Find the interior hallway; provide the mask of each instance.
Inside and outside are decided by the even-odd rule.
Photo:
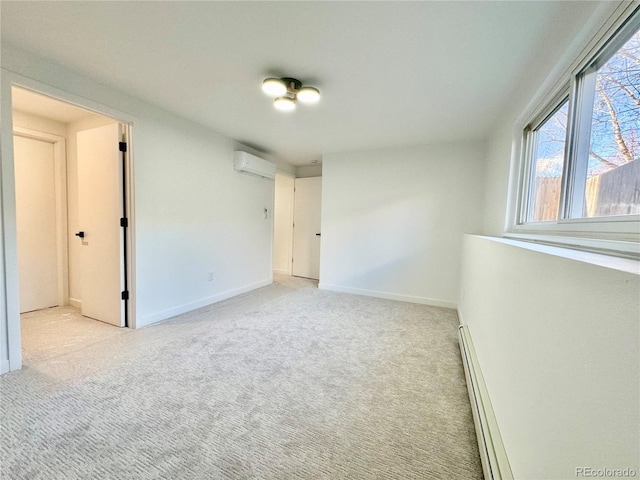
[[[113,337],[125,334],[131,330],[122,329],[106,323],[82,316],[79,309],[71,306],[63,306],[29,312],[21,314],[21,331],[23,362],[26,367],[36,368],[40,362],[63,361],[64,356],[71,353],[90,348],[96,343],[113,340]]]

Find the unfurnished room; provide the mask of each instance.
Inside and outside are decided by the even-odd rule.
[[[0,0],[0,219],[0,475],[1,479],[509,479],[632,478],[640,476],[640,1],[12,1]]]

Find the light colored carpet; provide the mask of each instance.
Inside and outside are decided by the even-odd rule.
[[[25,369],[1,377],[0,478],[9,479],[482,479],[478,451],[457,340],[457,317],[453,310],[317,290],[314,281],[280,276],[275,284],[134,332],[82,319],[72,308],[62,308],[59,316],[28,315],[23,319],[25,358]]]

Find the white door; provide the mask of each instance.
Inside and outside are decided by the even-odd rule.
[[[292,271],[293,240],[294,202],[294,178],[280,174],[276,174],[275,183],[274,208],[274,234],[273,271],[280,274],[291,275]]]
[[[80,259],[82,315],[119,326],[124,326],[124,303],[120,296],[123,290],[124,270],[122,255],[122,236],[120,222],[123,210],[122,197],[122,164],[119,143],[121,136],[119,123],[77,132],[78,207],[79,227],[84,236],[75,240],[82,243]]]
[[[293,275],[308,278],[319,279],[320,248],[321,205],[322,177],[312,177],[295,179],[294,220]]]
[[[16,211],[20,305],[20,313],[51,307],[58,305],[58,278],[56,224],[56,190],[54,152],[54,147],[52,143],[14,135],[15,188],[16,192]]]

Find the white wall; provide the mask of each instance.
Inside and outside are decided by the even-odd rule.
[[[640,267],[637,261],[609,258],[594,254],[575,254],[575,258],[564,258],[563,248],[526,246],[485,237],[466,236],[459,310],[462,322],[468,325],[514,477],[520,479],[555,479],[576,477],[576,467],[632,468],[639,474],[640,430],[639,406],[640,402],[640,329]],[[599,261],[612,266],[597,265],[577,258]]]
[[[462,237],[464,233],[480,231],[482,223],[482,204],[484,145],[478,142],[460,142],[451,144],[340,154],[326,155],[323,160],[322,229],[320,284],[321,288],[451,307],[455,306],[458,291]]]
[[[13,111],[12,117],[14,126],[27,128],[29,129],[64,137],[66,136],[66,124],[61,122],[35,115],[20,111]]]
[[[511,92],[505,92],[505,103],[503,111],[493,126],[487,139],[487,152],[485,174],[484,203],[484,234],[502,235],[508,222],[513,217],[511,199],[515,196],[517,180],[517,164],[520,153],[517,142],[532,111],[550,95],[552,88],[563,76],[568,83],[569,78],[566,72],[596,34],[604,22],[608,21],[619,2],[600,2],[593,14],[591,9],[576,11],[571,22],[566,23],[564,28],[553,36],[547,35],[542,38],[540,48],[531,61],[528,69],[516,83]]]
[[[547,254],[486,239],[470,237],[465,242],[462,289],[459,304],[461,320],[468,325],[515,478],[575,478],[577,467],[635,467],[637,476],[639,444],[638,435],[638,333],[640,288],[637,275],[562,257],[576,253],[555,248],[556,255]],[[528,114],[549,95],[550,89],[589,43],[618,2],[602,3],[590,19],[577,17],[555,38],[547,38],[537,57],[506,102],[504,111],[489,137],[485,175],[484,234],[501,236],[512,215],[519,155],[517,142]],[[620,261],[604,257],[608,263]]]
[[[291,275],[291,267],[293,240],[293,226],[294,188],[295,179],[292,176],[277,174],[275,180],[274,228],[274,244],[273,269],[275,273]]]
[[[297,166],[295,170],[295,174],[296,178],[302,178],[315,177],[322,176],[322,164],[316,164],[318,165],[313,165]]]
[[[137,303],[139,320],[143,324],[151,323],[271,282],[272,276],[272,222],[274,181],[238,172],[233,169],[234,142],[177,118],[165,120],[148,116],[134,125],[134,143],[136,190],[136,249]],[[269,218],[263,219],[263,208],[268,208]],[[211,272],[215,280],[207,281]]]
[[[2,130],[3,286],[7,291],[7,302],[2,305],[1,325],[2,369],[7,367],[7,340],[14,368],[19,367],[19,323],[14,305],[16,271],[15,254],[15,208],[13,198],[13,172],[11,140],[10,91],[11,82],[57,96],[116,118],[132,121],[133,127],[133,153],[135,173],[135,286],[137,327],[142,326],[272,282],[272,240],[273,182],[233,171],[233,149],[242,147],[232,140],[140,100],[99,84],[40,58],[3,44],[2,58]],[[293,167],[273,158],[280,169],[293,173]],[[262,218],[264,207],[270,211],[269,219]],[[208,281],[210,271],[215,279]]]

